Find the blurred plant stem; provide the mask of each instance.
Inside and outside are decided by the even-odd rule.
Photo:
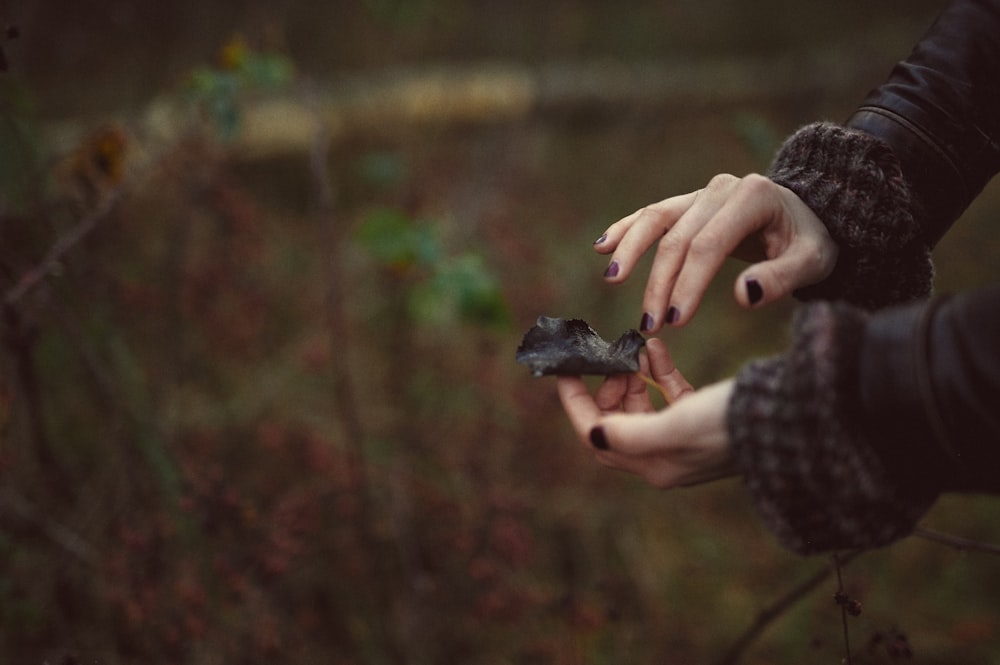
[[[839,557],[834,564],[825,566],[775,599],[759,612],[755,620],[726,651],[721,658],[715,661],[716,665],[737,665],[742,659],[748,649],[770,625],[790,611],[797,603],[805,598],[831,576],[835,571],[839,572],[840,568],[858,556],[861,552],[852,552]]]
[[[326,242],[327,274],[326,316],[332,364],[334,408],[343,427],[350,464],[350,485],[358,502],[358,509],[354,521],[356,536],[368,563],[366,570],[368,579],[363,586],[371,592],[363,598],[354,599],[360,614],[366,617],[367,646],[378,645],[387,652],[372,657],[402,662],[390,630],[391,605],[394,594],[391,571],[373,527],[377,522],[370,483],[366,449],[370,436],[362,418],[362,403],[350,360],[355,337],[348,306],[350,277],[346,273],[342,259],[347,231],[337,220],[332,180],[329,170],[330,135],[325,123],[317,117],[309,154],[309,164],[312,181],[315,213]],[[307,103],[314,104],[314,91],[306,88]]]
[[[973,551],[997,555],[1000,555],[1000,545],[991,544],[976,540],[960,537],[921,527],[914,530],[913,535],[920,538],[948,546],[963,552],[968,552]]]

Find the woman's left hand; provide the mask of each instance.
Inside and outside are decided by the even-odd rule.
[[[730,379],[695,391],[675,366],[664,343],[660,339],[652,338],[647,341],[647,352],[640,357],[640,372],[647,373],[663,388],[672,405],[657,412],[651,402],[646,384],[637,375],[617,375],[609,377],[591,394],[580,377],[559,376],[557,385],[561,402],[580,440],[595,452],[596,458],[605,465],[639,475],[652,485],[663,488],[692,485],[734,475],[736,471],[730,452],[726,420],[726,412],[734,381]]]

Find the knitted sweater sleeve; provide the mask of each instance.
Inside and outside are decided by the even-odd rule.
[[[937,489],[902,483],[898,473],[880,458],[866,438],[863,413],[857,387],[860,349],[868,314],[844,303],[820,303],[807,305],[797,312],[793,328],[793,343],[787,354],[750,363],[738,375],[726,417],[733,453],[762,520],[784,546],[801,554],[856,548],[866,549],[885,545],[908,534],[937,497]]]
[[[789,137],[776,155],[768,175],[773,181],[790,189],[811,208],[824,223],[839,248],[838,260],[832,274],[820,283],[799,290],[794,294],[802,300],[841,299],[869,310],[925,298],[930,294],[933,271],[928,246],[919,233],[910,187],[891,148],[878,138],[865,132],[822,122],[805,126]]]

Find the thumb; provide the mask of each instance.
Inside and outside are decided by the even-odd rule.
[[[600,451],[597,458],[606,465],[639,475],[654,486],[663,488],[695,484],[735,474],[735,467],[731,456],[726,418],[727,408],[735,382],[729,379],[696,391],[671,407],[657,412],[638,414],[616,414],[603,417],[591,432],[591,441]],[[603,446],[597,445],[594,432],[599,432]]]
[[[654,487],[665,489],[681,485],[687,469],[674,463],[670,451],[672,446],[669,426],[665,426],[666,411],[647,414],[618,414],[605,417],[591,432],[591,439],[598,451],[597,459],[606,466],[639,476]]]
[[[669,445],[669,437],[664,434],[670,431],[665,425],[665,420],[669,420],[668,414],[669,410],[664,410],[644,413],[614,414],[604,416],[591,431],[590,436],[593,444],[599,449],[610,450],[622,458],[647,455],[659,448]],[[594,438],[603,439],[599,442]]]
[[[757,307],[777,301],[789,295],[797,289],[814,284],[826,278],[832,272],[833,260],[824,260],[816,255],[790,249],[778,257],[757,263],[744,270],[737,278],[734,285],[734,296],[738,303],[746,308]]]

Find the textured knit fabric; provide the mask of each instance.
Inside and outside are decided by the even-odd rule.
[[[795,316],[793,347],[784,355],[751,363],[738,374],[727,417],[733,452],[762,520],[784,546],[803,555],[840,549],[880,547],[908,534],[937,497],[935,491],[918,488],[902,489],[865,438],[857,388],[859,350],[868,315],[844,303],[817,303],[804,306]]]
[[[901,172],[899,164],[888,145],[867,133],[828,123],[815,123],[802,128],[791,136],[777,153],[768,175],[773,181],[790,189],[823,220],[840,250],[834,272],[824,281],[796,292],[796,296],[804,300],[842,299],[870,310],[924,298],[930,294],[933,271],[928,247],[919,237],[909,187]]]

